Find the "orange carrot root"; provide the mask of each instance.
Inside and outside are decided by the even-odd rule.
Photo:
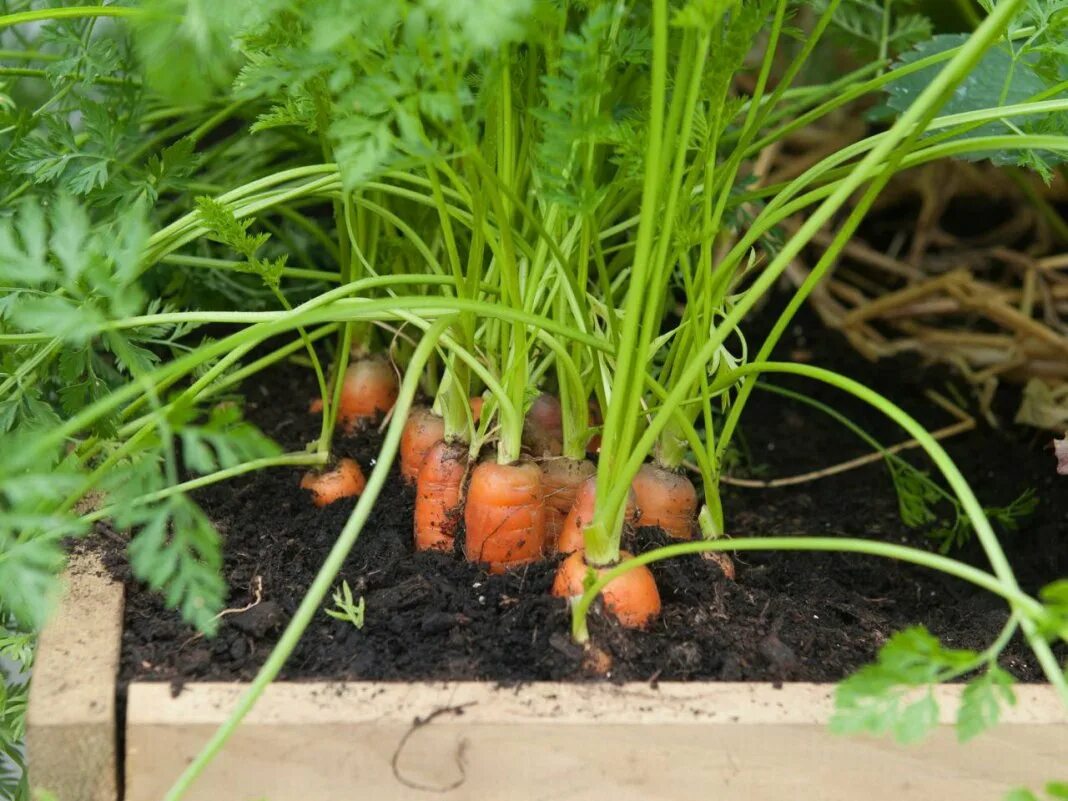
[[[308,412],[311,414],[320,414],[323,410],[323,400],[320,396],[312,400],[309,405]]]
[[[524,428],[523,439],[524,443],[532,454],[539,457],[558,456],[562,453],[563,434],[562,419],[562,410],[559,400],[551,395],[544,393],[534,400],[527,413]]]
[[[606,610],[624,626],[630,628],[645,628],[655,620],[661,609],[661,601],[654,577],[646,566],[638,566],[613,580],[602,590],[602,598]],[[581,552],[575,552],[561,563],[553,583],[552,594],[557,597],[568,598],[582,595],[584,591],[584,580],[590,568]],[[629,553],[620,551],[620,561],[632,558]],[[602,568],[595,571],[600,575],[606,570]]]
[[[398,385],[396,376],[391,365],[383,359],[363,359],[350,365],[344,374],[338,417],[348,431],[372,421],[380,414],[385,414],[391,410],[398,397]]]
[[[305,473],[300,482],[301,488],[311,491],[313,503],[320,508],[342,499],[359,496],[366,486],[366,480],[358,463],[351,459],[345,458],[340,460],[334,469],[322,472],[312,471]]]
[[[497,573],[538,560],[542,557],[545,543],[543,493],[540,468],[532,462],[520,462],[503,466],[494,462],[482,462],[473,471],[467,493],[465,515],[466,534],[465,553],[468,561],[488,563],[491,572]]]
[[[464,444],[439,441],[429,449],[418,473],[414,517],[415,550],[449,550],[453,548],[455,530],[458,524],[463,481],[467,468],[467,448]]]
[[[652,464],[644,464],[634,480],[633,485],[640,514],[638,526],[658,526],[674,539],[687,540],[692,539],[697,510],[697,492],[691,480],[683,474],[676,473]]]
[[[403,430],[400,451],[401,474],[408,483],[414,484],[417,480],[420,469],[427,454],[433,447],[444,438],[444,420],[426,407],[416,407],[411,412]]]
[[[484,398],[480,396],[475,396],[470,398],[470,405],[472,413],[472,417],[475,424],[479,423],[484,405]]]
[[[595,474],[596,468],[589,460],[577,460],[562,457],[546,459],[541,464],[543,489],[545,500],[546,554],[556,553],[558,539],[568,515],[574,504],[582,483]]]
[[[596,476],[594,475],[584,481],[577,490],[575,500],[565,519],[557,541],[557,549],[559,553],[568,554],[585,550],[584,530],[593,519],[596,499]],[[629,490],[625,516],[625,524],[631,525],[637,521],[637,510],[633,490]]]

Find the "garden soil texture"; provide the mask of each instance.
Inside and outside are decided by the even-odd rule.
[[[652,565],[664,602],[662,617],[647,631],[625,631],[596,612],[590,623],[595,642],[612,656],[611,680],[837,681],[871,660],[890,634],[923,623],[950,647],[983,649],[1008,620],[1005,606],[997,597],[939,573],[876,558],[845,554],[747,552],[736,557],[737,579],[727,580],[714,561],[691,555]],[[570,639],[567,603],[549,596],[556,560],[493,576],[456,553],[412,552],[412,494],[394,467],[385,490],[339,577],[367,602],[363,630],[319,612],[283,670],[282,680],[481,680],[504,683],[544,680],[589,680],[582,652]],[[204,639],[127,574],[117,533],[96,540],[111,548],[108,565],[127,585],[121,680],[184,682],[250,680],[260,667],[310,584],[354,506],[350,499],[319,509],[311,504],[296,469],[273,469],[199,491],[195,496],[225,537],[225,576],[231,595],[216,638]],[[1057,482],[1048,434],[1006,425],[998,430],[984,425],[945,444],[985,506],[1007,504],[1029,487],[1038,495],[1037,509],[1001,540],[1027,592],[1068,573],[1068,494]],[[730,536],[792,535],[854,536],[934,548],[923,532],[903,526],[888,469],[882,462],[781,490],[725,488],[724,500]],[[757,392],[743,419],[749,475],[788,476],[827,466],[865,453],[864,443],[821,412],[778,396]],[[854,355],[843,339],[804,313],[779,348],[779,355],[836,369],[883,392],[932,429],[953,422],[923,394],[923,387],[945,388],[951,378],[922,371],[909,359],[873,365]],[[266,372],[242,388],[248,418],[288,449],[297,449],[316,437],[319,419],[306,411],[316,388],[311,370],[289,365]],[[875,411],[824,387],[781,379],[781,384],[830,402],[887,445],[906,438]],[[374,431],[338,439],[334,454],[355,458],[369,475],[379,449],[381,435]],[[1002,665],[1023,682],[1043,678],[1019,637],[1002,655]],[[625,546],[638,553],[665,543],[666,537],[655,528],[633,532]],[[1006,387],[999,398],[1008,421],[1017,390]],[[964,558],[985,567],[984,556],[973,541],[963,551]],[[906,458],[929,469],[915,450]]]

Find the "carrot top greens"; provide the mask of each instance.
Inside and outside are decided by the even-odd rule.
[[[104,520],[125,533],[132,572],[207,635],[225,604],[221,537],[190,492],[256,470],[318,471],[332,465],[335,428],[348,425],[345,376],[371,362],[395,377],[381,452],[350,518],[277,646],[240,705],[167,796],[179,799],[275,676],[330,590],[386,481],[409,409],[420,395],[442,419],[443,436],[504,471],[532,474],[528,409],[543,392],[560,401],[559,439],[547,451],[577,462],[597,451],[596,502],[579,554],[590,573],[572,601],[574,637],[586,642],[588,609],[613,579],[674,553],[742,550],[842,550],[911,561],[976,584],[1003,598],[1013,612],[1004,634],[983,653],[947,650],[922,629],[894,636],[873,665],[842,684],[836,728],[919,738],[938,720],[932,694],[904,705],[906,693],[972,675],[957,725],[964,740],[993,724],[1013,693],[996,657],[1019,628],[1068,704],[1068,682],[1049,641],[1068,638],[1068,612],[1061,583],[1034,598],[1020,589],[989,520],[1012,524],[1029,510],[1030,496],[1000,511],[983,508],[937,440],[888,400],[830,370],[769,360],[795,312],[830,269],[888,181],[902,170],[951,157],[1029,168],[1051,182],[1068,156],[1068,6],[1061,0],[982,0],[978,5],[854,0],[398,0],[378,4],[335,0],[131,0],[100,5],[0,0],[0,465],[0,655],[28,665],[33,634],[47,618],[70,543]],[[750,394],[776,371],[829,384],[880,409],[921,444],[939,473],[937,480],[886,454],[907,523],[929,527],[944,501],[955,515],[938,554],[875,541],[808,537],[731,539],[718,492]],[[631,482],[648,459],[667,471],[689,470],[700,493],[700,539],[619,561]],[[241,416],[240,382],[287,358],[313,371],[323,407],[319,435],[302,450],[285,453]],[[853,143],[815,159],[799,174],[771,177],[767,160],[801,133],[837,124],[848,113],[869,121]],[[831,241],[765,338],[747,333],[747,317],[817,234],[827,227]],[[0,755],[17,761],[26,682],[0,682]],[[972,536],[989,563],[977,569],[945,555]],[[27,780],[11,777],[0,792],[27,798]]]

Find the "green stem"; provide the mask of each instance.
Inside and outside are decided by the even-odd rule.
[[[118,6],[86,6],[77,7],[42,9],[26,11],[0,16],[0,30],[11,26],[49,20],[98,17],[127,17],[144,16],[145,12],[141,9]]]

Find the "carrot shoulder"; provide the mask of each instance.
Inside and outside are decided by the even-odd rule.
[[[321,472],[311,471],[304,474],[300,483],[301,488],[311,491],[312,502],[317,506],[323,507],[344,498],[360,496],[366,485],[366,480],[358,463],[351,459],[345,458],[340,460],[334,469]]]
[[[674,539],[688,540],[692,538],[697,510],[697,492],[691,480],[686,476],[652,464],[644,464],[634,480],[633,486],[640,515],[638,526],[658,526]]]
[[[640,565],[611,581],[601,592],[605,608],[612,615],[624,626],[630,628],[646,628],[660,615],[661,601],[654,577],[646,566]],[[565,559],[559,567],[553,583],[552,594],[557,597],[572,598],[583,594],[585,577],[592,568],[587,565],[583,553],[575,552]],[[632,556],[626,552],[619,552],[622,561]],[[599,574],[604,573],[604,568],[594,570]]]
[[[464,519],[466,528],[465,551],[468,561],[488,563],[492,572],[499,572],[536,561],[542,557],[545,543],[543,493],[540,468],[532,462],[519,462],[503,466],[494,462],[482,462],[473,470],[467,493]]]
[[[392,366],[383,359],[370,358],[357,361],[348,367],[343,378],[338,418],[349,430],[374,420],[378,415],[387,413],[393,408],[398,396],[398,382]]]
[[[418,472],[414,516],[414,533],[416,550],[451,550],[459,517],[463,480],[467,470],[467,448],[462,444],[439,441],[430,448]]]
[[[444,419],[426,407],[416,407],[411,412],[403,430],[400,449],[401,474],[408,483],[415,483],[424,460],[429,451],[444,438]]]

